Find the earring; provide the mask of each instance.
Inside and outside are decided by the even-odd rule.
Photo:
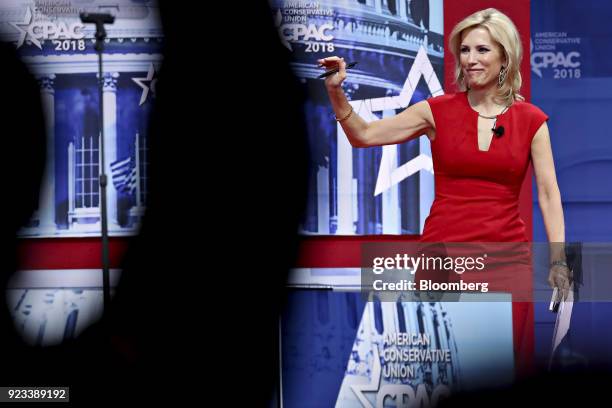
[[[502,87],[507,75],[508,70],[507,68],[502,66],[502,67],[499,73],[498,80],[498,87]]]

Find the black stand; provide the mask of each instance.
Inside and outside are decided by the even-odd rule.
[[[114,18],[111,14],[91,13],[81,13],[80,18],[83,23],[94,23],[96,27],[95,39],[96,37],[95,49],[98,55],[98,82],[99,104],[99,114],[100,156],[99,182],[100,188],[101,231],[102,247],[103,294],[103,308],[105,316],[109,310],[110,302],[110,288],[109,255],[108,219],[107,200],[107,184],[108,180],[105,171],[105,145],[104,122],[103,93],[103,72],[102,57],[104,46],[104,41],[107,35],[104,24],[110,24],[114,23]]]

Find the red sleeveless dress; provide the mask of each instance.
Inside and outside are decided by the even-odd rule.
[[[431,145],[435,183],[435,198],[425,224],[421,242],[528,242],[525,226],[519,214],[519,195],[522,183],[529,165],[531,142],[537,130],[549,118],[540,109],[530,103],[515,101],[507,111],[498,117],[497,126],[504,126],[504,134],[500,137],[493,137],[488,151],[479,151],[477,128],[478,114],[469,104],[466,91],[427,99],[435,121],[436,135]]]
[[[493,136],[488,151],[480,151],[478,145],[478,114],[469,104],[466,91],[427,99],[435,121],[436,135],[431,144],[435,184],[435,198],[425,223],[421,242],[427,243],[436,242],[528,242],[525,225],[519,214],[519,192],[530,162],[531,141],[539,128],[549,117],[538,108],[526,102],[516,101],[497,119],[497,126],[504,126],[504,134],[500,137]],[[529,302],[513,302],[513,331],[515,355],[518,374],[527,374],[531,369],[531,357],[533,353],[533,304]],[[513,274],[514,270],[509,270],[502,279],[515,279],[519,276],[531,281],[531,267],[523,269],[526,273]]]

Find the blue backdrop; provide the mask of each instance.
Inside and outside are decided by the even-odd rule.
[[[532,102],[541,108],[550,116],[549,125],[557,174],[565,215],[566,241],[609,242],[612,229],[612,130],[605,124],[612,110],[612,27],[609,20],[612,10],[612,3],[598,0],[531,0],[532,82]],[[575,304],[569,337],[572,348],[565,353],[568,364],[594,364],[612,361],[612,353],[607,345],[612,341],[612,327],[609,323],[612,308],[609,303],[582,303]],[[550,354],[555,315],[547,310],[547,304],[538,304],[536,308],[536,357],[544,363]],[[546,241],[546,236],[534,186],[534,241]],[[595,274],[610,271],[586,271]]]

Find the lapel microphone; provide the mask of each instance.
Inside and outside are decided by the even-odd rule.
[[[488,119],[494,119],[493,125],[491,129],[495,136],[495,137],[500,138],[504,135],[506,129],[502,126],[497,126],[497,121],[499,116],[506,112],[510,106],[506,106],[500,114],[492,117],[488,117],[480,114],[479,112],[478,114],[479,116]]]
[[[505,132],[505,130],[503,126],[498,126],[500,127],[493,127],[492,130],[495,135],[495,136],[499,138],[503,136]]]

